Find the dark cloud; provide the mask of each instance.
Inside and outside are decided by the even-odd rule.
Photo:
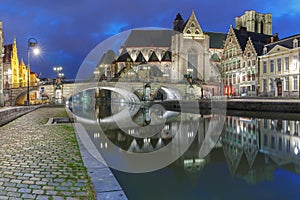
[[[43,48],[43,54],[32,63],[33,68],[38,73],[42,72],[43,76],[56,76],[51,67],[59,65],[64,66],[64,71],[67,77],[75,77],[77,71],[84,59],[95,46],[109,37],[129,29],[143,27],[157,27],[172,28],[172,23],[177,13],[180,12],[185,20],[190,16],[192,10],[194,10],[200,24],[204,31],[228,32],[230,24],[234,25],[234,18],[241,15],[247,10],[255,10],[260,12],[273,14],[273,31],[279,33],[281,37],[284,37],[298,33],[299,29],[296,24],[300,16],[298,0],[290,0],[288,4],[284,1],[275,0],[271,1],[252,0],[248,1],[232,0],[227,1],[219,0],[202,1],[196,0],[153,0],[149,1],[133,0],[112,0],[108,1],[88,0],[79,0],[75,1],[63,0],[58,1],[34,0],[19,1],[15,0],[2,0],[0,4],[0,19],[3,23],[4,28],[5,44],[12,43],[14,35],[16,36],[18,44],[19,57],[26,61],[27,49],[27,39],[31,37],[38,39],[39,43]]]

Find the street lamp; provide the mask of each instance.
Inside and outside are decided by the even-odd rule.
[[[53,67],[53,69],[57,74],[57,78],[55,82],[54,95],[55,93],[55,104],[58,100],[58,103],[61,103],[63,96],[63,84],[62,80],[64,76],[64,73],[61,73],[61,72],[63,68],[60,66],[56,67]]]
[[[53,70],[57,73],[57,77],[58,76],[60,72],[61,72],[63,68],[60,66],[56,66],[58,67],[53,67]]]
[[[34,38],[29,38],[28,40],[27,57],[28,66],[27,81],[27,104],[29,107],[30,103],[30,63],[31,53],[35,54],[33,55],[38,55],[40,52],[38,47],[38,43],[36,39]]]

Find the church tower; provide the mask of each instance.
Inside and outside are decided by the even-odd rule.
[[[268,35],[272,35],[272,14],[265,14],[259,13],[253,10],[249,11],[246,11],[244,15],[235,18],[235,28],[239,30],[241,27],[245,27],[247,30],[247,31],[265,34]]]
[[[17,50],[16,38],[15,37],[12,45],[11,60],[12,79],[11,82],[13,87],[18,87],[19,85],[19,62]]]

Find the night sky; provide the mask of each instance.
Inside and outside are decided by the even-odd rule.
[[[66,78],[75,78],[80,65],[91,50],[104,40],[118,33],[135,28],[148,27],[155,27],[172,28],[176,14],[180,12],[185,21],[190,15],[193,9],[203,31],[223,32],[227,34],[230,24],[234,25],[234,18],[243,14],[247,10],[255,10],[262,13],[273,13],[273,33],[279,33],[279,37],[282,38],[300,33],[299,19],[300,19],[300,0],[275,0],[271,1],[251,0],[247,1],[235,0],[201,0],[153,0],[149,1],[139,0],[78,0],[74,1],[68,0],[51,1],[43,0],[0,0],[0,19],[3,23],[3,27],[5,44],[9,44],[13,42],[14,35],[17,39],[17,43],[19,58],[23,58],[27,64],[27,40],[32,37],[37,39],[42,50],[42,54],[37,58],[32,58],[31,63],[32,69],[38,74],[42,74],[41,77],[56,77],[53,66],[62,66]]]

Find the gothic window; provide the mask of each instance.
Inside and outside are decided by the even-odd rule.
[[[165,65],[164,68],[164,74],[166,74],[169,78],[171,75],[171,67],[169,65]]]
[[[198,60],[198,56],[197,52],[194,48],[190,48],[192,49],[189,49],[188,54],[188,73],[190,73],[194,79],[195,78],[197,77]]]
[[[199,32],[200,31],[196,30],[195,34],[199,34]]]
[[[191,27],[195,27],[194,23],[191,23]]]
[[[191,34],[191,31],[189,30],[187,30],[187,34]]]

